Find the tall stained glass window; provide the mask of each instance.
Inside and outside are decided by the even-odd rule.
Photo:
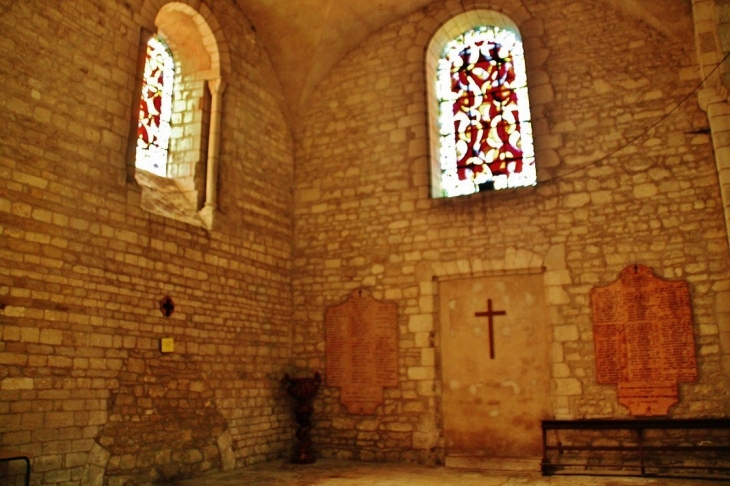
[[[139,105],[139,119],[137,132],[136,167],[163,177],[167,176],[167,160],[171,129],[170,123],[172,111],[173,87],[175,73],[173,56],[169,48],[159,36],[153,36],[148,42],[141,99]]]
[[[523,45],[517,34],[512,31],[492,26],[481,26],[466,32],[447,43],[436,70],[436,94],[439,105],[439,128],[440,198],[470,194],[481,191],[530,186],[536,185],[535,162]]]

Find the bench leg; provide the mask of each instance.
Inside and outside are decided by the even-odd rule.
[[[25,485],[26,486],[30,486],[30,482],[31,466],[29,459],[29,458],[25,457],[21,458],[24,460],[26,464]]]
[[[641,476],[644,477],[646,476],[645,466],[644,459],[644,438],[643,429],[639,428],[637,430],[637,438],[639,451]]]
[[[542,449],[543,453],[541,463],[541,472],[543,476],[547,476],[547,471],[546,464],[548,460],[547,457],[547,432],[543,426],[542,433]]]

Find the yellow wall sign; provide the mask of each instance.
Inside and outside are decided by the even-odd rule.
[[[162,338],[160,342],[160,348],[162,353],[170,353],[174,352],[174,342],[173,338]]]

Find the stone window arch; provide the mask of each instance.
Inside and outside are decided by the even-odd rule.
[[[510,18],[496,11],[481,9],[461,13],[446,21],[432,38],[427,50],[426,71],[428,98],[431,163],[431,195],[435,198],[460,196],[483,191],[532,186],[537,182],[534,147],[523,43],[518,27]]]
[[[141,206],[146,211],[208,229],[212,229],[217,200],[216,190],[222,99],[224,88],[221,49],[210,23],[212,16],[203,3],[197,9],[182,0],[164,3],[153,19],[140,19],[143,26],[141,34],[137,92],[133,124],[134,130],[128,151],[130,162],[128,166],[133,178],[141,188]],[[169,142],[165,163],[156,164],[157,171],[142,161],[138,152],[140,123],[144,113],[140,108],[146,100],[144,72],[150,43],[157,39],[162,41],[168,48],[174,62],[174,76],[169,130]],[[146,4],[141,12],[155,11]]]

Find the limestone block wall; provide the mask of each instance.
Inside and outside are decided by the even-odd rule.
[[[686,39],[670,38],[601,4],[585,0],[498,2],[437,2],[384,28],[343,59],[316,91],[297,136],[296,207],[295,215],[293,364],[304,371],[325,371],[324,310],[360,286],[398,304],[400,386],[385,391],[385,403],[371,416],[351,416],[339,402],[339,390],[325,387],[315,405],[315,445],[323,456],[372,460],[441,461],[444,453],[440,406],[439,322],[435,307],[439,278],[529,272],[544,268],[550,326],[552,415],[557,418],[622,417],[629,413],[617,403],[615,387],[597,384],[589,295],[591,288],[613,282],[624,267],[634,263],[649,265],[659,277],[689,281],[700,379],[680,386],[681,403],[669,411],[673,417],[724,416],[728,407],[728,383],[721,366],[723,350],[719,335],[718,306],[730,286],[730,260],[720,191],[706,115],[698,106],[696,95],[671,112],[699,84],[699,71],[690,31]],[[451,16],[473,7],[492,8],[509,16],[520,27],[525,44],[540,182],[537,187],[449,200],[430,200],[424,52],[431,35]]]
[[[711,130],[716,163],[725,215],[726,228],[730,242],[730,139],[728,135],[730,128],[728,122],[730,114],[730,105],[728,101],[728,73],[726,57],[730,51],[728,47],[730,33],[728,21],[730,9],[730,5],[727,1],[693,0],[693,15],[695,24],[696,46],[701,63],[700,67],[704,77],[710,77],[700,93],[700,104],[707,114]],[[730,289],[726,288],[716,297],[716,310],[723,353],[723,360],[726,373],[730,368]]]
[[[138,104],[134,97],[141,19],[149,25],[167,0],[83,0],[70,2],[24,1],[4,2],[0,17],[0,247],[0,447],[24,450],[33,457],[33,484],[127,484],[133,477],[137,484],[199,474],[210,469],[238,467],[288,454],[291,436],[290,406],[278,383],[290,357],[293,144],[281,113],[282,96],[265,53],[245,17],[233,2],[184,1],[201,14],[214,33],[222,58],[227,58],[218,180],[218,211],[212,232],[140,210],[140,188],[127,172],[126,147]],[[165,295],[176,303],[174,315],[165,319],[157,306]],[[158,341],[163,337],[175,338],[175,353],[161,355]]]

